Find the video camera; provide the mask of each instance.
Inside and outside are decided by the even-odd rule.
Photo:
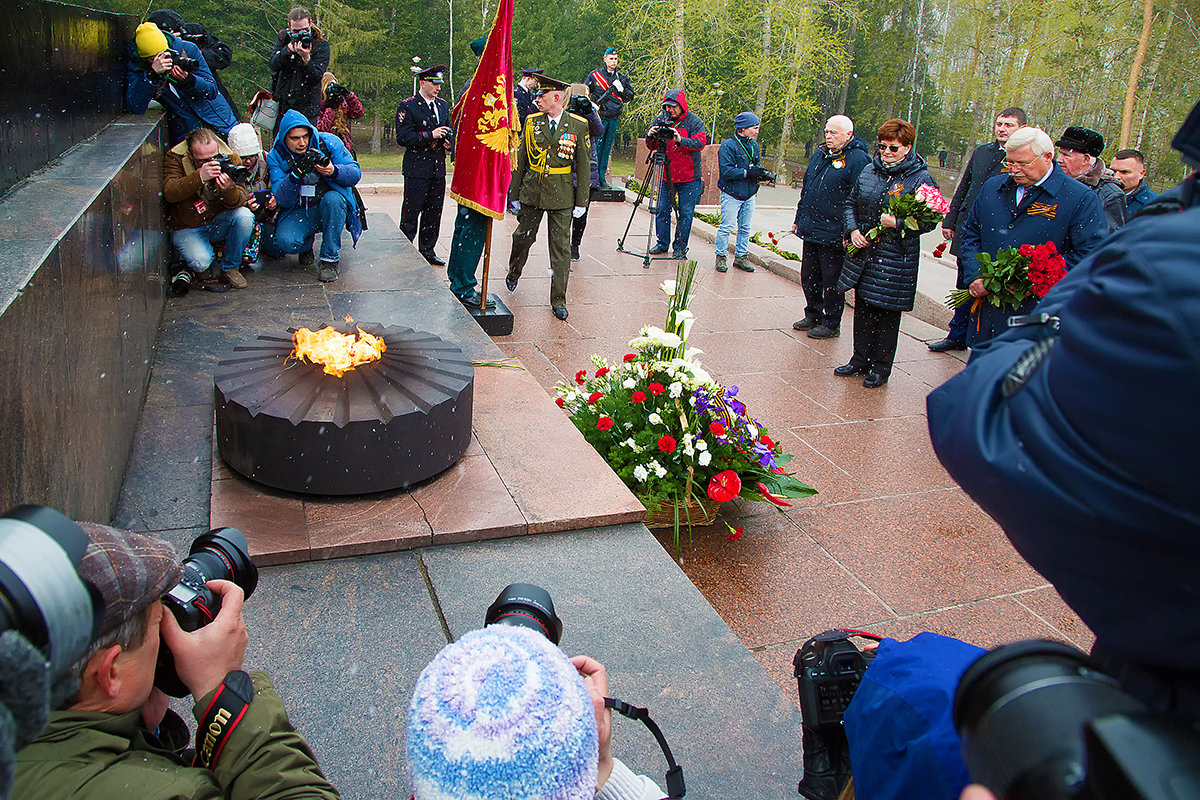
[[[317,166],[326,167],[332,163],[330,157],[313,145],[301,153],[292,153],[293,172],[297,175],[303,176],[309,173]]]
[[[250,180],[251,172],[249,168],[245,166],[234,164],[231,158],[227,154],[219,153],[213,157],[213,162],[219,165],[223,173],[236,183],[244,185]]]
[[[178,67],[185,72],[190,73],[197,72],[200,68],[200,64],[199,60],[191,58],[178,51],[168,49],[166,52],[170,55],[173,66]]]
[[[590,115],[594,109],[590,98],[586,95],[578,94],[571,97],[568,104],[567,109],[570,113],[585,117]]]
[[[188,557],[183,560],[184,577],[162,597],[164,608],[170,611],[185,632],[194,631],[212,622],[220,611],[220,598],[205,585],[208,581],[220,579],[233,582],[243,590],[245,597],[250,597],[257,586],[258,570],[250,559],[244,534],[236,528],[227,527],[212,530],[197,537],[192,543]],[[175,669],[173,656],[169,648],[160,645],[154,684],[169,696],[182,697],[188,694],[187,688],[179,678]]]
[[[666,143],[673,142],[675,138],[675,129],[669,125],[669,121],[659,118],[647,133],[647,143]]]
[[[989,787],[1002,800],[1106,800],[1110,798],[1158,800],[1196,796],[1200,758],[1200,722],[1147,712],[1143,704],[1125,692],[1116,680],[1098,670],[1083,652],[1059,642],[1032,640],[1002,646],[981,657],[962,675],[954,699],[954,723],[962,739],[964,758],[972,779]]]
[[[563,627],[562,621],[557,616],[551,596],[545,589],[532,584],[516,583],[505,587],[486,611],[484,620],[485,626],[503,625],[527,628],[540,633],[556,645],[560,643]],[[647,708],[634,706],[614,698],[605,697],[605,706],[630,719],[640,720],[650,731],[657,741],[665,756],[669,767],[665,777],[669,799],[684,798],[686,790],[682,767],[676,763],[668,744],[658,725],[651,719]]]
[[[813,636],[797,651],[793,659],[794,675],[797,679],[803,726],[803,777],[798,786],[798,793],[809,800],[836,800],[852,776],[848,744],[843,724],[844,713],[875,655],[873,651],[863,652],[850,640],[853,635],[878,640],[878,636],[860,631],[845,629],[833,629]]]
[[[288,31],[288,38],[290,43],[297,43],[302,47],[306,49],[311,48],[314,37],[312,30],[307,28],[300,30],[292,30]]]
[[[331,103],[337,103],[346,99],[350,93],[349,87],[336,82],[330,82],[326,88],[326,98]]]

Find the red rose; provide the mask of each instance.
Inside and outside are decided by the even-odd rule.
[[[735,541],[741,538],[744,533],[744,529],[743,526],[737,526],[736,530],[728,535],[727,539],[731,541]]]
[[[1048,253],[1045,245],[1039,245],[1034,248],[1034,253],[1033,258],[1038,261],[1041,261],[1049,257],[1050,254]]]
[[[1028,244],[1024,244],[1020,246],[1019,251],[1020,255],[1026,257],[1030,257],[1034,256],[1035,252],[1035,246]]]
[[[773,450],[775,447],[775,442],[771,438],[764,434],[759,437],[759,441],[767,447],[768,449]]]
[[[737,496],[741,490],[741,481],[737,473],[732,470],[725,470],[711,477],[707,490],[708,496],[715,501],[721,503],[727,502]]]
[[[600,378],[609,373],[609,367],[602,367],[597,370],[595,374],[595,378]]]
[[[676,451],[677,446],[677,442],[672,436],[663,436],[658,441],[658,448],[665,454],[670,454]]]
[[[557,397],[555,401],[557,405],[561,408],[565,406],[565,402],[564,398],[560,397]]]
[[[627,363],[636,360],[637,355],[633,353],[624,354],[623,361]]]
[[[594,404],[600,400],[603,396],[603,393],[599,392],[594,392],[588,397],[587,404]]]
[[[646,394],[639,390],[634,392],[631,399],[633,403],[640,403],[644,402],[647,398]]]
[[[587,374],[586,370],[579,370],[575,376],[575,382],[579,385],[584,385],[584,380]]]
[[[1051,255],[1057,255],[1057,250],[1055,244],[1051,241],[1046,241],[1045,245],[1047,252]]]
[[[650,383],[648,388],[651,393],[656,396],[661,395],[665,390],[662,384],[658,383]]]
[[[598,420],[596,424],[597,429],[601,431],[607,431],[612,429],[614,425],[614,421],[608,416],[601,416]]]
[[[726,430],[723,424],[718,422],[712,422],[709,426],[709,431],[716,436],[726,436]]]

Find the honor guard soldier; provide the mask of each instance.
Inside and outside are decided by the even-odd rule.
[[[522,130],[523,129],[526,118],[537,110],[534,97],[538,89],[538,78],[544,72],[543,68],[522,69],[518,82],[514,88],[514,100],[516,104]]]
[[[412,241],[416,241],[418,249],[431,265],[442,266],[446,263],[436,255],[434,248],[438,237],[446,182],[446,155],[453,152],[454,141],[449,104],[437,96],[444,81],[445,65],[440,65],[418,72],[419,92],[401,103],[396,114],[397,143],[405,148],[402,171],[404,178],[404,198],[399,229]]]
[[[550,303],[556,318],[567,320],[566,293],[570,269],[571,220],[586,214],[590,190],[590,149],[587,120],[563,110],[567,83],[543,76],[539,79],[542,111],[527,117],[519,146],[509,196],[510,203],[516,200],[518,226],[514,233],[506,284],[509,291],[515,291],[544,211],[548,218],[548,241],[552,278],[550,290]]]

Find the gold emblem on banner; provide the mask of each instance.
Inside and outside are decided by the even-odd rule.
[[[476,138],[493,151],[502,153],[509,151],[510,139],[509,112],[507,101],[506,80],[502,74],[497,80],[492,92],[485,94],[482,99],[485,108],[478,120]]]

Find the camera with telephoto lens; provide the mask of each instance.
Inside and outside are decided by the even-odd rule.
[[[105,604],[96,589],[81,579],[77,571],[89,542],[87,534],[71,520],[56,510],[43,506],[22,505],[0,516],[0,634],[14,630],[44,654],[52,675],[62,675],[84,655],[101,627]]]
[[[588,96],[579,94],[571,96],[567,109],[571,113],[585,117],[591,114],[593,109],[592,102]]]
[[[326,97],[329,102],[333,103],[337,103],[346,99],[350,93],[349,87],[336,82],[330,82],[326,88]]]
[[[198,72],[201,63],[196,59],[191,58],[176,50],[167,50],[166,52],[170,55],[173,66],[179,68],[185,72],[190,73]]]
[[[315,147],[311,147],[300,153],[292,153],[293,172],[298,175],[305,175],[313,170],[315,166],[328,167],[331,163],[330,157]]]
[[[836,800],[852,776],[847,741],[843,724],[844,713],[875,655],[873,651],[863,652],[850,640],[853,635],[878,640],[873,634],[844,629],[832,629],[811,637],[796,653],[793,660],[802,714],[804,775],[798,786],[798,793],[809,800]]]
[[[306,49],[310,48],[314,39],[313,32],[309,29],[289,31],[288,35],[290,43],[297,43]]]
[[[563,629],[563,622],[557,617],[552,599],[546,590],[533,584],[515,583],[505,587],[485,612],[485,626],[502,625],[528,628],[542,634],[557,646],[560,642]]]
[[[244,534],[236,528],[224,527],[198,536],[192,543],[188,557],[183,560],[184,577],[162,597],[164,608],[173,614],[181,629],[187,632],[194,631],[212,622],[220,612],[220,597],[206,586],[207,582],[220,579],[233,582],[241,588],[246,598],[251,596],[257,585],[258,571],[249,556]],[[175,669],[174,660],[169,648],[164,645],[159,648],[155,685],[167,694],[176,697],[188,695],[188,689],[181,681]]]
[[[1059,642],[1032,640],[1002,646],[981,657],[962,675],[954,699],[954,724],[962,740],[964,757],[971,779],[988,787],[1002,800],[1108,800],[1112,798],[1158,800],[1200,797],[1200,721],[1148,712],[1140,701],[1126,693],[1117,680],[1101,672],[1083,652]]]
[[[219,153],[213,157],[213,162],[219,165],[222,173],[226,175],[236,183],[244,185],[250,180],[250,168],[233,163],[232,159],[227,154]]]

